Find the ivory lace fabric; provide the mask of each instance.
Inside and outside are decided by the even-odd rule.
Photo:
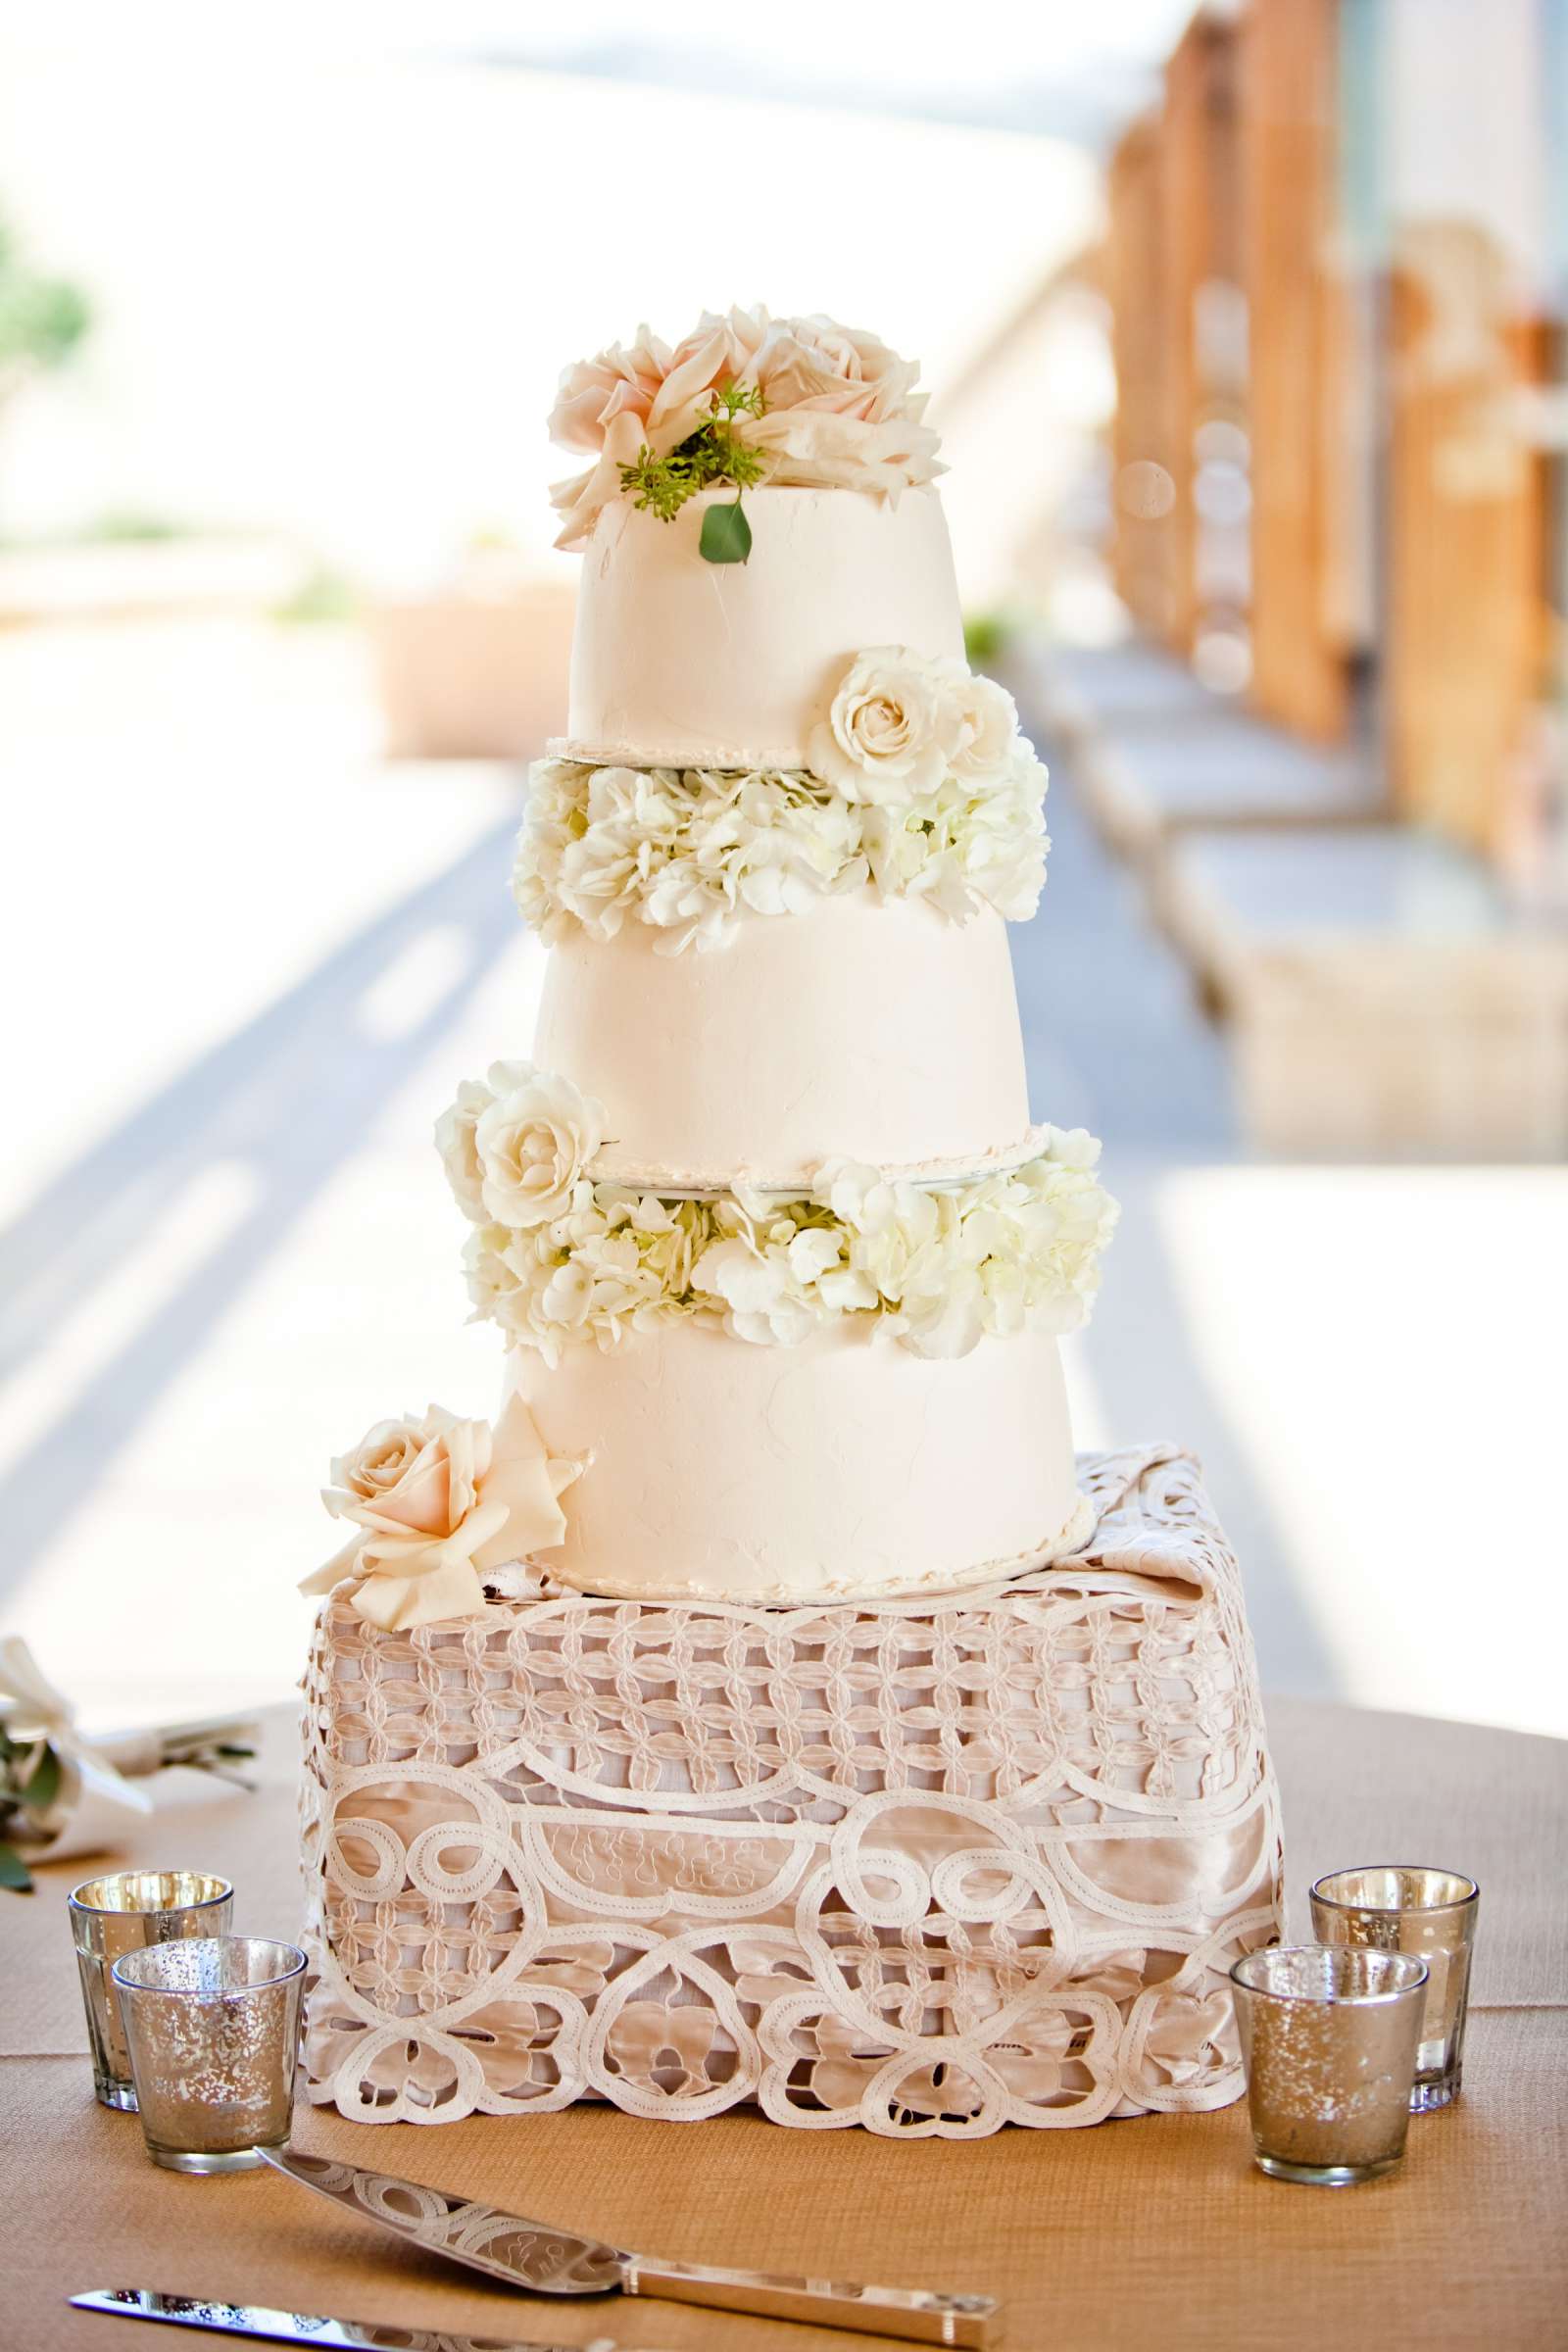
[[[1189,1455],[1156,1447],[1079,1459],[1098,1528],[1076,1557],[958,1595],[771,1608],[595,1599],[524,1570],[484,1618],[383,1634],[330,1599],[320,1613],[307,1684],[304,1829],[315,1972],[305,2037],[311,2097],[361,2121],[433,2123],[606,2099],[636,2115],[696,2121],[745,2101],[796,2129],[861,2125],[882,2135],[976,2137],[1010,2123],[1059,2129],[1145,2111],[1216,2108],[1243,2090],[1226,1971],[1240,1952],[1278,1938],[1282,1926],[1279,1818],[1237,1567]]]

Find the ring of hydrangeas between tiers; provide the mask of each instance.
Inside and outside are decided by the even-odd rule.
[[[862,889],[921,901],[952,921],[963,921],[986,906],[1013,921],[1033,915],[1044,882],[1049,842],[1042,813],[1048,773],[1019,730],[1016,709],[1004,688],[956,662],[890,646],[857,656],[809,742],[810,768],[642,767],[551,758],[533,765],[514,874],[514,892],[522,916],[546,941],[557,942],[578,925],[597,938],[612,937],[628,917],[658,930],[657,954],[721,947],[743,916],[804,913],[818,897]]]
[[[472,1226],[463,1259],[475,1318],[492,1319],[514,1344],[535,1348],[554,1365],[568,1346],[617,1347],[627,1335],[685,1318],[753,1344],[792,1346],[848,1317],[926,1357],[963,1356],[985,1336],[1072,1331],[1085,1321],[1099,1284],[1099,1258],[1114,1228],[1118,1209],[1096,1177],[1100,1145],[1082,1130],[1043,1129],[1044,1149],[1023,1163],[956,1186],[923,1186],[846,1159],[825,1163],[799,1197],[775,1198],[742,1189],[704,1198],[642,1191],[594,1178],[592,1165],[605,1138],[605,1110],[568,1081],[523,1062],[497,1062],[482,1081],[466,1081],[435,1132],[452,1190]]]

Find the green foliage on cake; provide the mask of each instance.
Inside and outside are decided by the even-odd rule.
[[[620,466],[621,482],[637,508],[652,512],[662,520],[671,521],[692,497],[711,487],[729,485],[738,490],[735,502],[710,509],[704,518],[699,550],[707,561],[721,564],[747,561],[752,545],[750,527],[742,509],[740,493],[761,481],[767,467],[763,456],[743,439],[735,421],[742,416],[761,417],[766,406],[760,387],[727,381],[714,392],[710,416],[664,458],[657,457],[645,443],[635,462]]]

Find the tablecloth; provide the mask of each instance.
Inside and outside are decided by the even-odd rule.
[[[1414,2120],[1407,2164],[1388,2180],[1342,2192],[1271,2183],[1251,2168],[1245,2107],[1203,2116],[1140,2118],[1068,2134],[1012,2130],[973,2144],[889,2143],[857,2132],[795,2136],[744,2112],[682,2128],[588,2107],[527,2120],[369,2131],[300,2108],[299,2144],[375,2164],[647,2250],[705,2262],[993,2292],[1006,2304],[1005,2352],[1221,2352],[1224,2347],[1350,2345],[1568,2346],[1568,1743],[1465,1726],[1279,1699],[1268,1714],[1284,1799],[1294,1933],[1305,1934],[1308,1879],[1332,1865],[1392,1858],[1451,1864],[1482,1880],[1483,1905],[1463,2099],[1451,2111]],[[629,2352],[848,2352],[856,2337],[645,2302],[562,2304],[527,2301],[405,2250],[270,2174],[192,2180],[151,2167],[136,2123],[93,2103],[64,1897],[81,1865],[43,1871],[34,1897],[0,1897],[0,2149],[6,2219],[0,2339],[9,2352],[148,2352],[188,2332],[74,2313],[63,2298],[82,2287],[138,2284],[418,2327],[581,2345],[607,2333]],[[263,1791],[246,1799],[189,1785],[140,1831],[132,1861],[216,1867],[236,1880],[240,1929],[288,1934],[298,1918],[293,1726],[282,1711],[270,1725]]]

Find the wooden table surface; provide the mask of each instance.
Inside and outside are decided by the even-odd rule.
[[[1385,2180],[1338,2192],[1268,2181],[1252,2168],[1244,2106],[1201,2117],[1147,2117],[1082,2131],[1008,2131],[986,2141],[892,2144],[857,2131],[786,2132],[745,2112],[684,2127],[587,2106],[549,2116],[372,2130],[302,2108],[296,2141],[617,2241],[695,2261],[995,2293],[1005,2302],[1004,2352],[1214,2352],[1259,2345],[1568,2347],[1568,1742],[1282,1699],[1269,1714],[1284,1797],[1294,1934],[1305,1934],[1307,1881],[1327,1867],[1382,1859],[1433,1862],[1473,1872],[1484,1890],[1463,2098],[1451,2111],[1414,2120],[1406,2165]],[[630,2352],[846,2352],[862,2338],[645,2302],[567,2303],[521,2298],[400,2246],[270,2173],[205,2180],[167,2174],[146,2160],[137,2122],[93,2102],[64,1896],[87,1865],[45,1869],[33,1897],[0,1896],[0,2149],[5,2218],[0,2344],[12,2352],[140,2352],[194,2340],[189,2331],[73,2313],[71,2291],[132,2284],[513,2341],[577,2347],[608,2338]],[[218,1868],[236,1881],[239,1929],[291,1935],[298,1918],[291,1723],[272,1723],[261,1794],[214,1799],[200,1783],[175,1784],[123,1860]]]

